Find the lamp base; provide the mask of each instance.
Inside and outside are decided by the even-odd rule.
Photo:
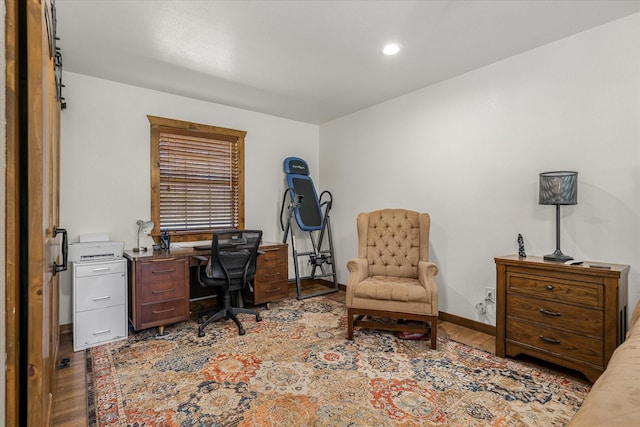
[[[563,254],[561,250],[560,249],[556,249],[553,254],[548,254],[543,256],[543,259],[546,261],[565,262],[571,260],[573,260],[573,257]]]

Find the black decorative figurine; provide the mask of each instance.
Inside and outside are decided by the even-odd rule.
[[[525,257],[527,256],[525,250],[523,238],[521,234],[518,234],[517,242],[518,242],[519,247],[519,251],[518,253],[519,257]]]

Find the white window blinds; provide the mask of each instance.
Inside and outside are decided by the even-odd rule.
[[[238,138],[230,135],[205,134],[161,126],[159,137],[159,209],[160,231],[194,231],[227,228],[237,228],[239,220],[239,149]]]

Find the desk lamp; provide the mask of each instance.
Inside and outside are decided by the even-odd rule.
[[[570,256],[563,254],[560,248],[560,205],[577,205],[577,172],[571,171],[554,171],[548,172],[540,173],[539,190],[539,204],[544,205],[556,205],[556,250],[551,254],[544,255],[543,259],[549,261],[556,261],[563,262],[574,259]]]
[[[149,221],[137,220],[136,224],[138,225],[137,246],[132,250],[135,252],[147,251],[149,248],[145,246],[143,247],[140,246],[141,237],[148,242],[149,239],[148,234],[153,228],[154,224],[153,221]]]

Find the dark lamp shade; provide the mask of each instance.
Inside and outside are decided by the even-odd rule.
[[[571,171],[556,171],[540,173],[539,190],[539,204],[546,205],[573,205],[577,204],[577,172]]]

